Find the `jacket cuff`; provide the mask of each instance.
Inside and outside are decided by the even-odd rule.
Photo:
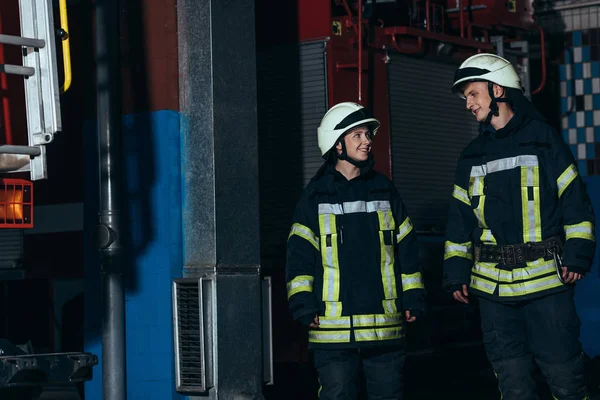
[[[404,310],[410,310],[412,315],[414,311],[421,314],[425,313],[426,307],[426,293],[425,289],[411,289],[403,293],[402,305]]]
[[[587,269],[579,266],[566,266],[568,271],[568,272],[572,272],[577,273],[583,275],[587,272]]]

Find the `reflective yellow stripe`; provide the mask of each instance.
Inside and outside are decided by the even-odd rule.
[[[502,282],[511,283],[517,281],[526,281],[544,275],[555,272],[554,260],[545,261],[543,258],[532,262],[527,262],[527,267],[514,269],[510,271],[499,269],[496,263],[490,263],[476,262],[471,271],[486,278],[494,280],[496,282]]]
[[[325,314],[326,316],[335,317],[340,317],[342,314],[343,309],[342,304],[342,302],[329,301],[325,301]]]
[[[468,206],[470,206],[470,201],[469,196],[467,190],[464,189],[457,185],[454,185],[453,197],[458,200],[462,202]]]
[[[560,198],[564,192],[568,187],[575,179],[578,175],[577,171],[574,164],[572,164],[566,168],[564,172],[558,177],[557,181],[558,193],[558,197]]]
[[[589,221],[585,221],[580,223],[571,225],[565,225],[564,227],[566,240],[573,239],[584,239],[592,241],[595,241],[594,228],[593,224]]]
[[[487,226],[485,221],[485,217],[484,208],[486,195],[482,195],[479,197],[479,201],[478,205],[473,211],[478,221],[478,226],[481,228],[487,228]]]
[[[556,274],[552,274],[554,275],[521,283],[507,284],[500,284],[499,289],[499,297],[508,297],[521,296],[535,293],[549,289],[561,286],[563,285]]]
[[[387,314],[394,314],[398,312],[396,303],[396,299],[392,299],[382,300],[382,306],[384,310]]]
[[[385,299],[397,298],[396,281],[394,266],[394,245],[386,245],[384,241],[384,231],[379,231],[381,260],[380,266]]]
[[[471,276],[471,285],[470,283],[471,288],[476,289],[489,294],[493,294],[496,288],[497,284],[493,282],[487,280],[476,276]]]
[[[400,225],[396,239],[397,243],[400,243],[410,232],[413,228],[413,226],[409,217],[407,217],[401,225]]]
[[[319,251],[319,240],[311,229],[304,225],[298,223],[294,223],[289,233],[288,240],[294,235],[296,235],[306,240],[311,244]]]
[[[322,298],[324,302],[339,302],[340,281],[340,277],[338,253],[338,243],[336,225],[336,217],[332,214],[321,214],[319,217],[321,254],[323,269],[323,285]],[[326,308],[326,316],[341,316],[341,303],[338,308],[337,304]]]
[[[380,314],[358,315],[352,315],[352,322],[354,327],[372,327],[383,326],[396,325],[401,324],[403,320],[403,316],[399,313],[392,314]]]
[[[481,175],[483,176],[472,176],[470,177],[468,194],[469,198],[471,198],[475,196],[479,196],[484,195],[484,181],[485,175]]]
[[[523,229],[523,238],[525,243],[530,242],[538,242],[542,240],[542,236],[540,206],[539,177],[539,166],[521,166],[521,187],[522,207]],[[529,193],[530,187],[533,193],[533,199],[529,200]]]
[[[424,289],[424,283],[423,285],[422,274],[419,272],[411,274],[401,274],[403,292],[414,289]]]
[[[299,275],[294,278],[289,282],[287,284],[287,292],[288,300],[295,294],[302,292],[313,292],[313,285],[314,277],[307,275]]]
[[[471,260],[473,259],[472,252],[472,242],[459,243],[455,243],[450,241],[446,241],[445,244],[444,261],[452,257],[460,257],[465,258]]]
[[[482,232],[480,239],[484,244],[490,244],[495,245],[498,243],[497,242],[493,234],[490,229],[483,229]]]
[[[309,330],[309,342],[314,343],[350,343],[350,330],[332,331]]]
[[[357,342],[366,341],[372,341],[387,340],[398,339],[403,337],[403,328],[400,326],[396,327],[383,328],[365,329],[358,329],[354,331],[354,337]]]
[[[377,211],[379,221],[380,255],[380,268],[382,279],[382,283],[384,291],[384,299],[388,300],[397,298],[396,280],[394,268],[395,259],[394,244],[387,245],[385,242],[385,235],[389,233],[390,230],[395,230],[396,227],[393,215],[391,211]],[[404,228],[406,230],[411,221],[407,218],[400,227],[400,231]],[[395,302],[392,311],[397,312],[395,309]],[[408,234],[409,230],[405,232]]]
[[[352,319],[348,316],[340,317],[335,317],[319,316],[319,324],[320,328],[332,328],[336,329],[351,328],[350,320]]]
[[[379,221],[380,230],[394,230],[396,226],[395,227],[395,222],[391,211],[379,211],[378,209],[377,213]]]

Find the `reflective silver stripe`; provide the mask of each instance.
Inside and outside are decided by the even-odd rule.
[[[412,229],[414,227],[413,226],[409,217],[407,217],[404,222],[400,225],[399,229],[399,233],[397,235],[397,243],[400,243]]]
[[[394,230],[395,228],[395,221],[393,217],[392,212],[388,210],[389,211],[377,211],[380,228],[380,230],[384,231],[387,230]]]
[[[401,313],[397,313],[393,314],[382,314],[360,315],[352,315],[352,322],[354,327],[381,326],[396,325],[401,323],[403,319]]]
[[[338,215],[356,213],[370,213],[380,211],[391,211],[391,206],[389,201],[372,201],[368,202],[362,201],[356,201],[352,202],[347,202],[334,204],[326,203],[322,203],[318,205],[318,212],[320,215],[325,214],[333,214]]]
[[[453,197],[458,200],[470,206],[470,201],[467,190],[464,189],[457,185],[454,185]]]
[[[350,330],[340,331],[332,331],[328,332],[316,330],[309,330],[309,342],[316,343],[346,343],[350,342]]]
[[[421,272],[417,272],[412,274],[401,274],[402,283],[402,287],[403,291],[415,289],[419,289],[424,288]]]
[[[289,233],[288,240],[292,235],[296,235],[306,240],[314,246],[319,251],[319,240],[311,229],[299,223],[294,223]]]
[[[313,292],[313,285],[314,277],[307,275],[301,275],[297,276],[287,283],[287,287],[288,299],[294,295],[300,292]]]
[[[322,328],[338,328],[336,329],[345,328],[351,328],[350,320],[350,316],[340,317],[335,317],[319,316],[319,326]]]
[[[521,280],[530,280],[545,274],[552,273],[556,271],[554,263],[554,260],[546,261],[542,259],[527,263],[527,267],[515,269],[511,271],[500,270],[499,279],[502,282],[508,282],[508,283]]]
[[[498,264],[492,263],[476,262],[472,269],[473,272],[498,282],[500,271],[496,266]]]
[[[320,234],[323,236],[336,233],[336,222],[335,215],[331,214],[322,214],[318,217],[320,218],[320,223],[322,220],[322,224],[320,224],[320,230],[321,230]]]
[[[578,173],[573,163],[570,166],[566,168],[564,172],[558,177],[557,181],[558,193],[558,197],[560,198],[569,185],[573,182],[578,175]]]
[[[403,330],[400,326],[398,327],[383,328],[367,329],[358,329],[354,331],[354,337],[357,342],[362,341],[390,340],[395,339],[400,339],[403,335]]]
[[[479,166],[472,166],[470,177],[480,177],[489,174],[503,171],[525,166],[527,167],[538,166],[539,164],[537,155],[523,155],[519,156],[495,160]]]
[[[396,299],[387,299],[382,301],[382,305],[384,310],[387,314],[393,314],[397,313]]]
[[[452,257],[460,257],[470,259],[472,259],[472,242],[461,243],[457,243],[446,241],[445,244],[444,261]]]
[[[342,302],[336,301],[325,301],[325,312],[326,316],[338,317],[342,315]]]
[[[499,296],[504,297],[508,297],[525,295],[535,293],[556,287],[563,286],[556,273],[551,276],[531,281],[521,283],[509,284],[501,284],[499,288]]]
[[[565,225],[564,228],[565,232],[566,240],[578,238],[579,239],[585,239],[595,241],[593,226],[591,222],[585,221],[578,224],[569,225]]]
[[[340,204],[333,204],[323,203],[318,205],[318,211],[319,215],[328,214],[342,215],[343,213],[342,205]]]
[[[389,202],[390,201],[369,201],[371,202],[367,202],[367,212],[372,213],[372,212],[381,211],[391,211],[391,206]]]
[[[482,177],[472,177],[470,180],[469,189],[468,193],[469,197],[478,196],[482,196],[484,193],[484,178]]]
[[[395,298],[397,297],[396,290],[396,283],[394,271],[394,250],[393,246],[383,245],[383,237],[384,233],[379,231],[381,246],[381,270],[383,283],[385,294],[385,299]]]
[[[476,289],[489,294],[493,294],[496,288],[497,284],[478,277],[476,276],[471,276],[471,288]]]

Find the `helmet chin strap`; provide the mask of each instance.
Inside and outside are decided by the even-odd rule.
[[[499,110],[498,103],[506,103],[509,101],[508,98],[496,98],[493,91],[493,82],[488,82],[488,91],[490,98],[491,96],[490,110],[483,124],[488,125],[491,123],[493,116],[499,116]]]
[[[370,151],[367,160],[359,161],[355,160],[347,155],[347,150],[345,145],[345,141],[342,139],[338,142],[341,143],[342,149],[341,154],[338,155],[338,159],[346,161],[355,166],[359,168],[363,168],[364,167],[368,164],[372,156],[372,155]]]

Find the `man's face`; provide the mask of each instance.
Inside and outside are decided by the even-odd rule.
[[[488,91],[488,86],[487,82],[471,82],[466,85],[463,91],[463,94],[466,99],[466,107],[475,117],[480,123],[485,121],[490,111],[491,98]]]
[[[372,144],[372,134],[368,127],[362,126],[353,129],[346,134],[343,139],[345,143],[347,154],[349,157],[357,161],[364,161],[368,159]],[[341,144],[336,145],[339,154],[342,149]]]

